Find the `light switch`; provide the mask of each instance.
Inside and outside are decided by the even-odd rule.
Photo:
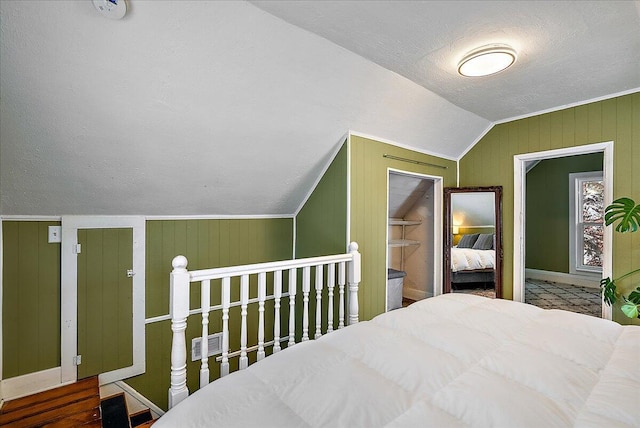
[[[48,243],[61,243],[61,226],[49,226],[48,229]]]

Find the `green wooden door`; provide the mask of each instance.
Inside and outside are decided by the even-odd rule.
[[[110,228],[108,229],[78,229],[78,243],[82,246],[77,258],[77,351],[81,358],[76,377],[80,379],[133,365],[133,330],[132,300],[133,280],[126,272],[133,267],[133,228]]]

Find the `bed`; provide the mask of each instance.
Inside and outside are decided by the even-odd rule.
[[[640,405],[637,391],[640,380],[640,326],[620,326],[611,321],[559,310],[545,310],[526,304],[465,294],[446,294],[417,302],[405,308],[382,314],[369,321],[358,322],[308,341],[298,343],[203,387],[178,403],[156,422],[155,427],[267,426],[292,427],[317,426],[337,427],[422,426],[445,427],[468,426],[540,427],[545,426],[622,427],[640,427]],[[357,272],[350,278],[359,280]]]
[[[495,280],[495,234],[468,234],[462,236],[457,245],[451,248],[451,281],[452,285],[458,284],[477,283],[493,283]]]

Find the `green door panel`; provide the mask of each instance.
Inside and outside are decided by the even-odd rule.
[[[78,335],[78,353],[81,357],[81,363],[78,367],[77,377],[80,379],[133,365],[132,278],[127,276],[127,271],[132,269],[133,257],[133,229],[127,228],[111,229],[78,229],[78,242],[82,247],[77,259]]]

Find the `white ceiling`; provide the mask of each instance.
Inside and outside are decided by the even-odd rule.
[[[500,121],[640,87],[640,1],[396,1],[301,1],[253,0],[253,4],[291,23],[323,37],[413,81],[456,105],[491,121]],[[485,78],[463,78],[457,75],[457,63],[472,49],[492,43],[507,43],[519,53],[517,63],[505,72]]]
[[[471,193],[451,193],[451,208],[453,220],[452,224],[466,227],[472,227],[491,226],[495,225],[495,195],[491,192],[475,192]]]
[[[164,215],[213,215],[290,214],[295,212],[348,130],[355,130],[422,151],[456,159],[488,129],[494,121],[640,87],[640,29],[637,2],[536,3],[510,2],[433,3],[415,2],[255,2],[260,8],[242,1],[128,1],[129,11],[123,20],[113,22],[98,15],[89,1],[39,1],[0,0],[0,215],[125,214]],[[467,49],[504,35],[521,53],[515,68],[481,82],[461,78],[448,68]],[[569,67],[560,54],[575,51],[578,70]],[[498,16],[513,18],[499,24],[493,18]]]

